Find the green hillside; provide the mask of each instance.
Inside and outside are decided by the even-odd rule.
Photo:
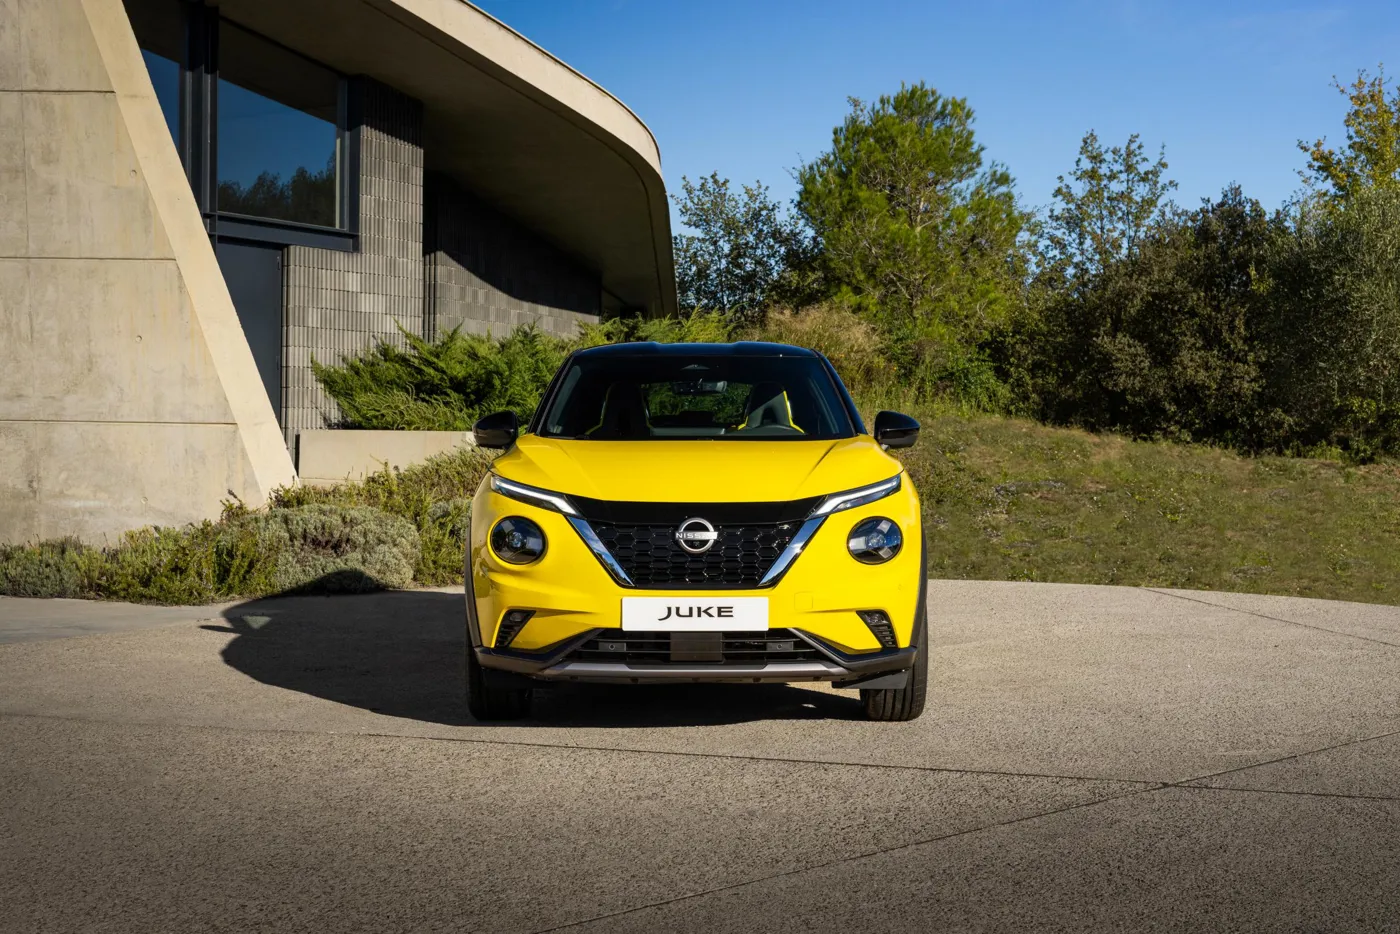
[[[1213,448],[1139,441],[1045,426],[1025,420],[987,417],[928,417],[919,445],[903,458],[923,497],[932,577],[1066,582],[1211,589],[1388,603],[1400,602],[1400,470],[1391,464],[1359,466],[1302,458],[1244,457]]]

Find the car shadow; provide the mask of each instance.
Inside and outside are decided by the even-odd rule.
[[[234,634],[221,653],[225,663],[256,681],[389,716],[447,725],[475,725],[463,702],[464,610],[462,593],[430,591],[388,591],[376,593],[326,596],[289,595],[255,599],[230,607],[223,614],[225,624],[203,628]],[[650,728],[723,724],[776,719],[856,719],[861,711],[852,696],[782,685],[661,685],[657,686],[542,684],[536,691],[532,718],[508,723],[517,726]]]

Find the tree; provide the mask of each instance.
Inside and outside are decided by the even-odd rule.
[[[1309,145],[1303,140],[1298,141],[1299,148],[1308,154],[1308,170],[1300,173],[1308,184],[1329,186],[1332,198],[1346,198],[1360,188],[1375,186],[1394,186],[1400,184],[1400,82],[1390,97],[1386,97],[1386,80],[1383,65],[1374,78],[1362,69],[1353,85],[1343,86],[1334,77],[1334,87],[1348,100],[1349,108],[1345,118],[1347,145],[1341,151],[1327,147],[1325,136]]]
[[[1084,286],[1062,292],[1047,304],[1035,348],[1038,395],[1050,419],[1144,435],[1252,446],[1257,437],[1255,420],[1260,390],[1259,334],[1269,313],[1266,266],[1280,221],[1271,220],[1259,204],[1232,185],[1215,201],[1206,200],[1193,212],[1174,212],[1143,230],[1129,254],[1105,257],[1105,265]]]
[[[335,158],[332,154],[322,170],[313,173],[303,166],[297,168],[290,179],[284,181],[279,173],[263,171],[247,187],[234,180],[221,180],[218,185],[217,202],[221,211],[260,217],[285,219],[327,226],[336,225],[336,195],[337,175]]]
[[[1019,298],[1025,264],[1022,236],[1030,217],[1018,207],[1010,174],[996,163],[983,167],[984,150],[973,134],[974,113],[964,99],[944,96],[920,82],[870,104],[851,98],[849,116],[833,133],[832,149],[798,170],[798,210],[814,230],[821,253],[820,262],[831,292],[844,297],[897,335],[971,352]]]
[[[1271,446],[1304,451],[1319,445],[1343,449],[1359,461],[1400,452],[1400,185],[1369,185],[1348,190],[1346,209],[1304,212],[1290,236],[1280,240],[1278,254],[1271,262],[1273,317],[1263,338],[1268,350],[1266,410],[1274,433]]]
[[[805,240],[799,223],[769,197],[766,185],[743,186],[740,192],[731,191],[730,182],[714,173],[695,184],[683,176],[681,197],[672,196],[683,224],[694,232],[673,237],[679,300],[683,307],[719,311],[738,317],[750,316],[764,307],[784,274],[803,254]]]
[[[1113,261],[1132,255],[1152,225],[1161,221],[1169,208],[1167,193],[1177,187],[1175,181],[1163,179],[1168,166],[1162,146],[1155,162],[1149,162],[1138,134],[1130,135],[1125,145],[1104,149],[1092,129],[1083,138],[1071,180],[1059,175],[1054,197],[1060,204],[1048,212],[1044,252],[1050,268],[1081,282],[1104,271]]]

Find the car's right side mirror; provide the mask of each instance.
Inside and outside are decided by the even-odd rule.
[[[876,416],[874,426],[874,437],[877,442],[888,448],[905,448],[914,445],[917,440],[921,427],[919,422],[912,417],[893,411],[879,411]]]
[[[478,447],[506,449],[516,442],[519,432],[519,419],[515,412],[503,411],[487,415],[478,420],[473,427],[473,437]]]

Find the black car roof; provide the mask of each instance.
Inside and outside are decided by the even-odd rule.
[[[770,342],[742,341],[730,343],[677,343],[635,342],[612,344],[584,349],[576,352],[576,357],[649,356],[677,356],[692,355],[715,356],[771,356],[816,357],[816,352],[799,346]]]

